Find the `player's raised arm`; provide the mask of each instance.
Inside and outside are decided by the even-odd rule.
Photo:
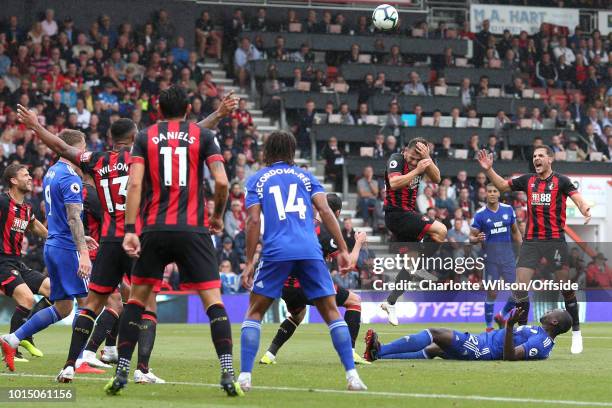
[[[358,261],[361,249],[366,242],[367,238],[367,234],[362,231],[355,233],[355,244],[349,256],[350,260],[350,269],[354,269]]]
[[[41,125],[35,112],[28,109],[21,105],[17,105],[17,111],[18,119],[27,127],[35,132],[40,138],[42,142],[55,152],[61,156],[64,157],[79,166],[79,157],[82,152],[78,148],[69,145],[57,136],[50,132]]]
[[[211,175],[215,182],[214,195],[213,199],[214,203],[214,210],[209,222],[210,226],[211,232],[216,233],[222,231],[224,226],[223,223],[223,217],[227,202],[229,184],[225,168],[222,161],[214,161],[209,164],[209,168]]]
[[[424,173],[429,166],[433,165],[433,161],[430,157],[429,159],[424,159],[419,161],[416,168],[407,173],[403,175],[399,173],[393,173],[388,170],[389,176],[389,184],[392,190],[397,190],[405,187],[410,185],[415,178]]]
[[[440,170],[432,160],[430,164],[426,167],[424,172],[433,183],[440,184],[441,180]],[[417,152],[423,159],[431,159],[430,154],[429,147],[423,143],[417,143],[415,148]]]
[[[312,198],[312,203],[319,213],[321,220],[334,239],[338,247],[338,253],[337,257],[338,267],[340,272],[345,272],[350,269],[350,259],[347,245],[342,235],[337,219],[328,204],[327,199],[325,194],[315,194]]]
[[[495,172],[493,168],[493,155],[485,150],[484,149],[477,152],[477,158],[481,167],[482,167],[490,181],[493,183],[500,192],[506,192],[511,190],[510,186],[506,180]]]
[[[228,116],[237,108],[238,104],[238,100],[233,95],[233,91],[225,96],[222,101],[218,109],[196,124],[201,127],[209,129],[214,129],[222,118]]]
[[[508,319],[506,323],[506,328],[504,340],[503,359],[507,361],[512,361],[523,360],[525,357],[525,349],[521,346],[515,347],[514,343],[513,332],[513,328],[514,326],[525,312],[522,308],[518,307],[511,311],[511,315]]]

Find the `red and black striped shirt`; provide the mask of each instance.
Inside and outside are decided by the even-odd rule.
[[[179,121],[162,121],[139,132],[132,150],[132,162],[145,164],[144,187],[144,199],[142,205],[143,232],[150,231],[181,231],[208,232],[208,219],[204,190],[204,162],[208,165],[216,161],[223,161],[219,145],[212,131],[200,127],[194,123]]]
[[[543,240],[565,240],[566,202],[567,198],[578,192],[575,186],[567,176],[554,172],[548,178],[542,179],[535,173],[527,174],[508,180],[508,184],[513,191],[524,191],[527,195],[527,222],[524,240],[528,241]]]
[[[116,151],[96,152],[87,151],[80,155],[80,168],[93,177],[98,199],[102,209],[102,223],[100,237],[102,241],[122,241],[124,236],[125,206],[129,174],[130,152],[126,147]]]
[[[21,249],[23,237],[26,230],[35,219],[32,207],[29,203],[25,202],[20,204],[13,200],[8,193],[0,193],[0,224],[2,227],[2,233],[0,236],[0,256],[21,256]]]
[[[392,190],[390,184],[390,179],[396,176],[404,175],[408,173],[412,170],[404,158],[403,154],[399,153],[395,153],[390,156],[385,173],[385,199],[384,201],[385,211],[406,211],[417,212],[416,204],[418,189],[422,176],[419,175],[413,179],[410,185],[396,190]]]
[[[96,191],[95,187],[89,184],[83,183],[83,203],[84,205],[83,220],[84,227],[87,234],[98,242],[100,242],[102,213],[101,204]],[[96,258],[97,253],[97,249],[89,250],[90,257],[92,260]]]

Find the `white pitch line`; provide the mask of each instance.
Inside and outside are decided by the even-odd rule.
[[[571,400],[552,400],[532,398],[498,397],[494,397],[475,395],[432,394],[416,393],[387,392],[367,391],[354,392],[344,390],[291,387],[263,386],[255,386],[254,390],[286,391],[299,392],[317,392],[321,393],[371,396],[384,397],[403,397],[423,399],[462,400],[499,402],[510,403],[529,403],[580,406],[589,406],[612,407],[612,402],[579,401]],[[196,386],[212,388],[219,388],[219,384],[215,384],[173,381],[168,381],[164,384],[175,385]],[[14,374],[6,373],[0,373],[0,376],[6,376],[38,378],[55,379],[55,376],[36,374],[26,374],[18,373]],[[90,381],[108,381],[108,378],[90,377],[84,377],[78,376],[77,382],[81,380]]]

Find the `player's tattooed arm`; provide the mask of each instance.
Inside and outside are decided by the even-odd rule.
[[[506,180],[498,174],[497,174],[493,168],[493,154],[488,152],[483,149],[477,152],[477,159],[480,165],[485,172],[488,178],[497,188],[501,192],[505,192],[510,191],[510,186]]]
[[[79,251],[87,251],[87,243],[85,237],[84,226],[81,217],[82,208],[82,204],[70,203],[66,204],[67,219],[74,242],[77,247]]]
[[[79,149],[69,145],[62,140],[57,136],[45,129],[39,122],[36,112],[32,111],[21,105],[18,105],[17,113],[19,121],[32,130],[39,136],[42,142],[59,155],[78,165],[80,164],[79,161],[80,154],[82,153]]]
[[[41,238],[46,239],[48,234],[47,228],[38,220],[36,218],[35,220],[29,224],[28,229],[37,236]]]
[[[200,127],[210,129],[214,129],[223,118],[230,115],[236,108],[238,104],[237,99],[233,95],[233,91],[225,96],[221,102],[217,110],[212,113],[204,119],[197,123]]]
[[[215,188],[213,200],[214,202],[214,209],[213,214],[210,220],[210,227],[213,232],[217,232],[223,229],[223,217],[227,202],[228,195],[229,183],[225,169],[222,161],[215,161],[209,164],[209,168],[211,175],[215,182]]]
[[[511,311],[511,314],[506,323],[506,329],[504,337],[503,360],[509,361],[513,361],[522,360],[525,358],[525,348],[521,345],[515,348],[513,334],[513,328],[514,326],[525,312],[522,308],[518,307]]]

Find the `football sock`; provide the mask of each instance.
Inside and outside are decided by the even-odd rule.
[[[129,375],[130,362],[135,347],[138,341],[140,330],[140,324],[142,319],[142,315],[145,309],[143,304],[136,300],[130,299],[126,305],[120,319],[119,328],[119,335],[120,341],[118,345],[118,358],[117,371],[125,369]]]
[[[576,331],[580,330],[579,313],[579,306],[576,297],[575,293],[572,292],[571,294],[567,293],[564,293],[565,301],[565,308],[572,318],[573,321],[572,326],[572,331]]]
[[[149,361],[154,345],[156,334],[157,317],[155,313],[150,311],[144,311],[142,314],[138,343],[138,358],[137,369],[146,374],[149,370]]]
[[[389,343],[390,344],[381,345],[380,349],[378,353],[379,357],[389,354],[395,354],[400,353],[421,351],[422,350],[433,342],[433,339],[429,330],[424,330],[416,334],[406,336]]]
[[[233,345],[231,329],[231,324],[225,308],[223,304],[218,303],[210,306],[206,311],[210,321],[211,336],[219,360],[222,374],[225,370],[234,376],[233,359]]]
[[[353,351],[351,343],[351,338],[347,324],[343,319],[339,319],[329,323],[328,325],[334,347],[345,369],[345,371],[354,370],[355,366],[353,356]]]
[[[37,312],[53,305],[53,303],[48,298],[43,296],[34,306],[31,311],[31,315],[35,314]]]
[[[35,314],[20,327],[15,331],[14,335],[19,341],[31,337],[36,333],[55,323],[61,319],[61,317],[55,306],[51,306],[40,311]]]
[[[92,311],[88,309],[81,309],[75,320],[72,335],[68,356],[64,368],[70,366],[74,367],[75,363],[92,332],[96,318],[96,314]]]
[[[26,322],[28,317],[30,314],[30,310],[22,306],[16,304],[15,310],[11,318],[10,323],[10,333],[13,333]]]
[[[295,322],[291,316],[282,322],[273,340],[268,349],[271,354],[276,355],[285,342],[289,340],[297,328],[299,323]]]
[[[261,327],[261,322],[256,320],[245,319],[242,325],[241,334],[241,373],[251,373],[253,368],[255,358],[259,347]]]
[[[344,316],[344,319],[347,324],[348,328],[351,338],[352,347],[354,350],[356,340],[358,336],[360,328],[361,310],[361,306],[351,306],[346,309]]]
[[[485,318],[486,326],[488,327],[492,327],[494,313],[494,309],[495,303],[496,302],[487,300],[485,303],[484,307],[485,311]]]
[[[109,332],[107,333],[105,341],[105,346],[109,347],[113,347],[116,346],[117,338],[118,337],[119,325],[120,316],[118,316],[114,324]]]
[[[114,310],[108,308],[104,308],[106,309],[101,313],[96,322],[95,326],[87,344],[85,349],[94,353],[96,353],[102,343],[113,327],[118,321],[118,316]]]
[[[380,359],[429,359],[424,349],[423,350],[412,352],[400,353],[384,355],[385,356],[379,356]]]
[[[387,301],[389,304],[394,305],[399,297],[404,293],[404,289],[395,289],[388,295]],[[403,281],[410,281],[411,277],[409,272],[405,268],[400,271],[396,277],[395,282],[397,284]]]

